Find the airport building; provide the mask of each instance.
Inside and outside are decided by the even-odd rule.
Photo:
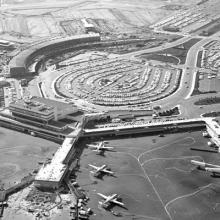
[[[48,162],[44,164],[43,165],[36,176],[34,181],[35,185],[36,186],[40,188],[46,188],[55,189],[59,188],[63,181],[67,172],[68,172],[69,164],[70,159],[72,159],[76,153],[76,149],[75,146],[81,134],[81,128],[80,126],[67,136],[63,143],[58,149],[54,155],[51,161]]]
[[[33,97],[27,100],[17,100],[9,104],[9,109],[14,117],[18,118],[27,119],[43,123],[47,123],[50,121],[57,121],[66,117],[67,115],[72,114],[78,111],[78,109],[74,106],[73,105],[57,101],[43,98],[39,97]]]
[[[86,18],[82,18],[84,19],[81,19],[81,23],[82,22],[85,29],[86,33],[93,32],[97,32],[93,24],[89,23]]]
[[[100,40],[100,35],[96,33],[91,33],[93,34],[86,34],[74,36],[72,36],[64,38],[54,38],[47,41],[44,41],[37,43],[31,45],[18,53],[17,52],[19,51],[12,52],[10,55],[12,58],[9,63],[10,71],[10,76],[14,77],[19,75],[23,75],[29,73],[28,67],[32,64],[33,64],[33,60],[37,57],[41,56],[43,59],[51,55],[53,55],[57,53],[61,53],[63,51],[67,49],[79,49],[83,47],[89,43],[99,42]],[[40,59],[38,59],[37,62],[40,62]]]
[[[212,118],[206,118],[204,119],[206,122],[206,127],[207,131],[211,138],[211,139],[216,146],[219,147],[220,147],[220,126],[218,122],[214,119]]]
[[[9,41],[3,40],[1,38],[0,43],[0,49],[2,47],[3,48],[7,48],[5,49],[9,48],[12,48],[14,45],[15,44]]]

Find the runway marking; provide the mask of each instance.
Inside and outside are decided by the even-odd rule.
[[[133,155],[129,153],[123,152],[115,152],[117,153],[121,153],[129,155],[136,160],[137,160],[138,163],[144,174],[144,178],[149,182],[153,189],[155,193],[163,207],[170,220],[173,220],[172,217],[167,209],[165,209],[165,205],[158,192],[156,188],[149,177],[147,173],[139,161],[138,158]]]
[[[185,137],[185,138],[172,142],[161,146],[156,148],[154,148],[150,150],[146,151],[142,153],[138,156],[138,160],[140,163],[140,158],[144,155],[160,149],[162,149],[166,147],[168,147],[173,144],[176,143],[181,142],[183,140],[190,138],[194,139],[195,142],[195,139],[191,137]]]
[[[183,157],[178,157],[174,158],[176,157],[171,158],[173,157],[167,158],[154,158],[147,160],[140,164],[142,165],[142,166],[149,162],[156,160],[179,160],[193,158],[199,158],[204,159],[200,156],[185,156]]]
[[[19,147],[28,147],[23,145],[17,145],[19,146],[15,146],[11,147],[10,146],[4,147],[0,147],[0,151],[5,150],[3,151],[7,150],[16,149]]]
[[[170,169],[171,170],[176,170],[180,172],[186,173],[190,173],[192,171],[190,170],[188,171],[184,170],[174,167],[168,167],[170,168],[166,168],[166,170]]]
[[[160,172],[161,175],[157,174],[151,175],[148,176],[151,177],[164,179],[167,181],[171,181],[166,177],[163,175],[165,174]]]
[[[126,175],[135,176],[140,176],[144,178],[151,186],[156,196],[156,197],[159,201],[164,209],[164,210],[166,214],[170,220],[174,220],[173,219],[167,207],[173,202],[171,200],[170,202],[165,204],[156,188],[150,178],[150,176],[146,171],[143,166],[146,163],[150,161],[157,160],[174,160],[172,159],[180,160],[192,158],[203,158],[200,156],[190,156],[171,158],[153,158],[143,162],[142,164],[140,161],[142,156],[143,156],[154,151],[168,147],[173,144],[177,143],[181,143],[178,145],[187,146],[189,146],[195,143],[196,141],[194,137],[188,136],[170,143],[154,148],[153,148],[142,153],[137,156],[134,156],[136,155],[128,152],[118,151],[117,151],[113,153],[111,152],[109,152],[107,153],[111,155],[116,154],[122,154],[127,155],[135,159],[137,162],[143,173],[143,175],[133,174],[122,174],[118,176],[122,176]],[[116,149],[131,149],[142,150],[139,148],[129,147],[125,147],[121,146],[123,147],[117,147]],[[182,143],[179,142],[183,141],[189,139],[193,140],[192,141],[191,143]],[[156,218],[151,218],[154,219],[158,219]],[[200,191],[202,190],[200,189],[199,189]],[[172,200],[175,201],[175,200],[176,199]]]
[[[192,193],[183,195],[175,198],[175,199],[172,200],[167,203],[164,208],[167,210],[168,206],[174,202],[180,199],[188,197],[195,195],[201,191],[202,191],[207,188],[208,188],[213,184],[211,183],[202,187],[198,187],[200,188],[196,191]]]
[[[191,137],[187,137],[187,138],[192,140],[192,143],[188,143],[190,144],[187,143],[179,144],[185,146],[189,146],[195,143],[196,143],[195,138]]]

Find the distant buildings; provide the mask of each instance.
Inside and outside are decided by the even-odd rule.
[[[97,31],[93,24],[89,23],[86,18],[82,18],[84,19],[81,19],[81,23],[82,22],[85,29],[86,33],[93,32],[97,32]]]

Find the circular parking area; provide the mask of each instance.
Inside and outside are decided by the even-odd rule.
[[[72,69],[59,77],[54,84],[55,89],[58,94],[66,98],[81,99],[85,100],[96,105],[109,106],[114,106],[137,105],[146,104],[163,98],[175,92],[179,85],[181,77],[181,73],[179,69],[162,66],[152,66],[147,63],[144,64],[140,62],[117,58],[110,59],[101,57],[96,59],[83,61],[74,64]]]

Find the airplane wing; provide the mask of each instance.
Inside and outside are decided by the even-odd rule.
[[[108,196],[106,196],[100,193],[97,193],[97,194],[106,200],[108,199]]]
[[[97,148],[97,145],[94,145],[90,144],[92,145],[88,144],[86,145],[90,148]]]
[[[103,147],[103,149],[114,149],[114,147]]]
[[[117,201],[117,199],[114,199],[110,201],[116,204],[121,206],[125,206],[125,204],[121,202]]]
[[[89,166],[97,170],[99,169],[99,167],[89,164],[88,163]]]
[[[101,170],[106,173],[111,174],[111,175],[115,173],[111,171],[106,169]]]
[[[209,172],[219,173],[220,175],[220,168],[214,168],[208,167],[204,169]]]

